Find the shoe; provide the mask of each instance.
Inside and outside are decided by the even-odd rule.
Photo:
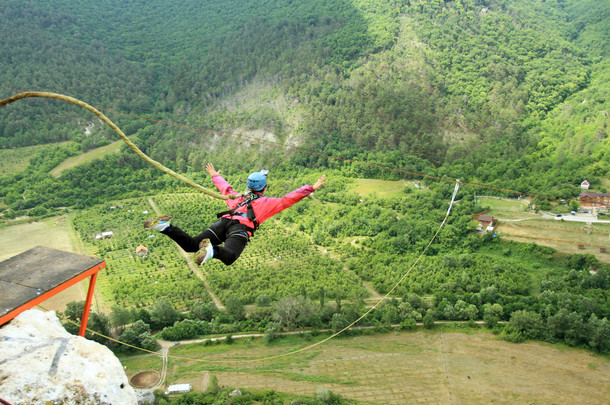
[[[212,259],[214,255],[213,245],[209,241],[209,239],[203,239],[200,243],[199,247],[200,249],[197,254],[195,260],[198,265],[202,265],[205,262]]]
[[[150,218],[144,221],[144,228],[147,229],[151,229],[159,231],[164,231],[170,224],[171,215],[164,215],[157,218]]]

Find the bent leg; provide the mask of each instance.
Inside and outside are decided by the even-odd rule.
[[[247,243],[249,238],[246,232],[236,232],[229,236],[225,242],[223,246],[214,246],[214,258],[222,261],[226,265],[230,265],[236,261],[243,251]]]
[[[197,252],[199,249],[199,245],[202,240],[206,238],[210,240],[213,244],[217,244],[221,243],[214,232],[209,228],[193,238],[191,236],[176,226],[171,225],[161,233],[168,236],[178,244],[181,248],[187,252]]]

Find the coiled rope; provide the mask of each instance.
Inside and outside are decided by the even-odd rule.
[[[121,138],[133,152],[149,164],[154,167],[195,189],[196,189],[213,198],[224,200],[237,198],[241,195],[230,195],[224,196],[218,193],[208,189],[196,183],[190,179],[182,175],[177,173],[158,162],[152,159],[145,154],[123,133],[121,129],[117,126],[107,117],[95,108],[82,101],[72,97],[56,93],[46,92],[29,91],[20,93],[6,99],[0,100],[0,107],[1,107],[21,99],[38,97],[54,99],[74,104],[90,111],[109,126],[114,132],[118,134]]]

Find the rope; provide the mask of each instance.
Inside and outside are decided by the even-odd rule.
[[[2,100],[0,100],[0,108],[18,100],[26,98],[39,97],[49,98],[71,103],[86,109],[91,112],[108,125],[114,132],[118,134],[121,138],[133,152],[149,164],[180,181],[184,182],[189,186],[196,189],[213,198],[224,200],[240,197],[239,195],[230,195],[224,196],[208,189],[202,186],[164,166],[160,163],[150,158],[139,149],[114,123],[98,110],[84,102],[69,96],[48,92],[43,92],[32,91],[28,92],[23,92]]]
[[[273,356],[271,356],[259,359],[250,359],[246,361],[242,360],[243,362],[260,361],[280,358],[299,353],[305,351],[322,344],[332,339],[346,331],[352,327],[367,316],[374,310],[395,291],[398,286],[404,281],[411,271],[419,262],[425,254],[436,238],[445,224],[448,217],[456,195],[457,193],[458,185],[456,182],[456,186],[450,205],[450,207],[444,219],[434,235],[422,252],[412,265],[398,281],[376,304],[371,307],[362,315],[357,319],[342,329],[328,337],[318,342],[303,348],[290,352]],[[225,363],[230,361],[209,361],[214,362]]]
[[[157,352],[142,348],[123,342],[87,328],[87,331],[112,341],[140,351],[169,358],[186,361],[227,364],[228,363],[249,363],[277,359],[304,352],[329,341],[351,328],[356,324],[367,316],[374,310],[395,291],[398,286],[404,281],[411,271],[418,264],[438,235],[445,224],[449,216],[461,182],[457,179],[454,190],[448,210],[442,222],[434,235],[419,256],[407,271],[401,277],[397,282],[376,304],[371,307],[362,315],[357,319],[342,329],[334,333],[328,337],[320,341],[300,349],[272,356],[253,359],[225,360],[204,360],[196,358],[191,358],[167,354],[163,355]],[[62,316],[61,318],[77,326],[80,326],[75,322]],[[39,305],[42,309],[47,310],[40,305]]]

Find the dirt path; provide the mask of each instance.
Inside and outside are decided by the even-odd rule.
[[[384,297],[376,291],[369,283],[363,280],[349,269],[346,265],[343,265],[343,270],[346,272],[356,276],[361,280],[362,284],[369,293],[370,297],[366,298],[367,301],[370,300],[378,301]],[[341,261],[340,256],[332,253],[325,249],[322,249],[321,252],[327,255],[333,259],[339,262]]]
[[[162,359],[162,368],[157,382],[154,386],[149,389],[153,390],[163,388],[167,375],[168,356],[169,348],[172,345],[171,342],[159,341],[162,347],[158,352]],[[143,356],[150,356],[150,354],[146,354],[148,355]]]
[[[223,309],[224,306],[219,299],[214,293],[211,288],[207,280],[205,271],[201,272],[200,269],[193,261],[190,254],[186,252],[178,246],[176,244],[176,248],[179,252],[185,259],[189,267],[197,277],[201,279],[203,283],[206,290],[212,299],[215,305],[219,309]],[[153,198],[148,198],[148,201],[154,212],[159,216],[162,215],[160,211],[152,199]]]
[[[207,391],[210,378],[209,373],[210,372],[206,371],[205,370],[202,383],[203,389],[202,387],[202,392],[206,392]]]

